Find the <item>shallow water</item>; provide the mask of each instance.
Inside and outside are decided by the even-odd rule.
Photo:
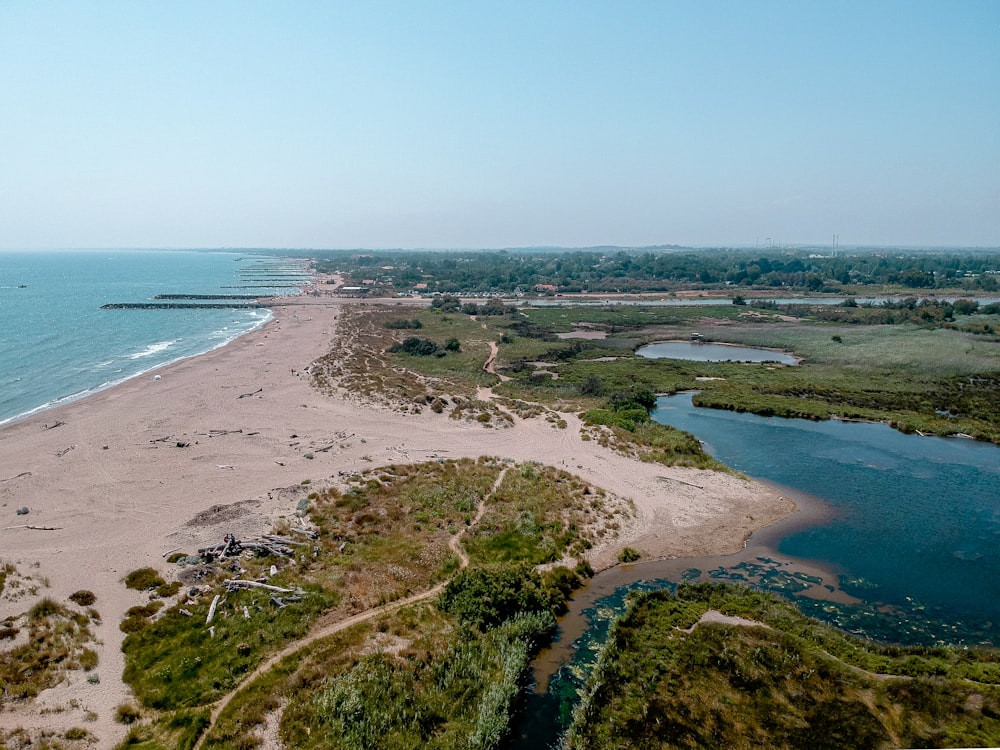
[[[798,359],[792,355],[774,350],[726,344],[702,343],[674,341],[649,344],[636,350],[637,355],[650,359],[674,359],[709,362],[776,362],[788,365],[798,365]]]

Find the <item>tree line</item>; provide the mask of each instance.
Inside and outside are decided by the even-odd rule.
[[[619,249],[549,251],[528,249],[493,251],[318,251],[314,254],[317,271],[346,273],[352,285],[374,282],[380,287],[397,292],[410,291],[419,285],[427,293],[457,294],[533,292],[549,293],[669,291],[685,287],[728,286],[838,292],[846,287],[893,286],[925,291],[942,288],[988,293],[1000,292],[1000,253],[995,251],[941,252],[894,251],[840,252],[828,255],[801,250],[759,251],[721,249],[692,251],[631,251]]]

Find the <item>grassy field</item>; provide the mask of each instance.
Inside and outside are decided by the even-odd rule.
[[[759,309],[725,303],[709,307],[658,307],[626,306],[526,308],[515,314],[474,320],[466,314],[410,309],[411,319],[420,321],[416,332],[440,344],[454,337],[461,350],[436,357],[388,352],[393,343],[416,331],[385,328],[401,315],[391,307],[350,311],[340,350],[313,374],[324,388],[336,380],[351,393],[396,404],[401,410],[418,412],[427,408],[491,426],[509,425],[512,415],[547,415],[553,411],[587,412],[605,407],[614,394],[643,387],[659,394],[698,389],[697,405],[788,417],[864,419],[889,423],[904,431],[946,435],[961,434],[1000,443],[1000,335],[962,330],[993,316],[963,316],[931,326],[903,323],[890,325],[834,324],[817,319],[805,304],[791,309]],[[695,328],[708,340],[790,351],[803,359],[799,366],[659,360],[647,360],[633,354],[639,345],[657,340],[688,339]],[[691,462],[671,449],[672,437],[625,430],[612,440],[616,448],[664,463]],[[483,371],[491,342],[498,347],[496,369],[508,379],[503,382]],[[507,401],[476,402],[475,388],[488,384]],[[576,330],[607,334],[605,339],[559,339],[556,334]]]
[[[627,505],[610,503],[603,490],[596,489],[567,473],[549,467],[528,463],[506,474],[503,482],[492,497],[488,508],[479,523],[465,538],[464,544],[474,562],[483,563],[525,561],[535,564],[555,562],[566,556],[580,556],[606,534],[615,531],[631,510]]]
[[[316,386],[420,413],[427,409],[498,428],[516,415],[548,419],[555,429],[566,425],[559,412],[576,411],[591,421],[583,436],[644,460],[717,468],[691,436],[649,422],[636,406],[651,394],[697,388],[700,405],[818,419],[840,417],[890,421],[901,429],[948,434],[960,432],[1000,443],[1000,343],[995,336],[908,324],[875,326],[835,324],[726,303],[712,308],[547,308],[475,319],[466,314],[371,305],[343,310],[336,347],[312,369]],[[182,600],[158,585],[154,603],[136,609],[126,622],[126,674],[140,700],[129,744],[143,748],[187,747],[204,728],[207,704],[240,683],[267,655],[305,633],[321,614],[335,621],[465,574],[449,544],[458,537],[480,577],[496,566],[530,566],[493,582],[498,591],[544,590],[550,606],[569,591],[576,577],[568,570],[525,588],[531,566],[571,558],[615,531],[630,507],[555,469],[487,458],[376,468],[310,494],[310,518],[321,532],[310,553],[284,565],[274,582],[308,592],[281,610],[246,592],[229,596],[219,608],[213,637],[206,633],[205,614],[224,571],[208,571],[196,596]],[[254,747],[266,721],[278,720],[286,747],[493,747],[506,723],[487,719],[506,716],[531,650],[544,629],[540,621],[497,630],[428,604],[407,608],[311,645],[239,692],[211,733],[207,747]],[[715,706],[692,732],[708,727],[731,739],[752,726],[761,711],[790,708],[789,720],[773,730],[792,743],[805,725],[821,727],[807,739],[869,740],[927,736],[991,737],[992,687],[979,692],[986,719],[966,716],[954,726],[926,712],[908,724],[896,716],[919,710],[899,683],[850,683],[852,692],[803,709],[781,684],[766,683],[775,700],[741,698],[716,674],[705,685],[674,681],[650,708],[660,718]],[[857,645],[832,631],[800,623],[775,603],[744,595],[718,600],[708,598],[728,611],[782,623],[779,641],[752,640],[726,657],[739,673],[769,680],[767,664],[782,670],[792,656],[813,671],[843,682],[859,673],[909,669],[908,678],[948,677],[940,696],[924,685],[913,695],[955,709],[955,700],[981,700],[956,690],[954,680],[995,683],[995,664],[979,657],[963,660],[950,652],[893,654]],[[712,340],[789,350],[804,358],[801,366],[647,360],[632,353],[641,342],[688,337],[693,329]],[[701,625],[687,639],[695,654],[669,657],[699,665],[726,642]],[[640,724],[613,724],[641,706],[622,677],[621,695],[608,721],[624,736]],[[425,356],[390,349],[411,336],[431,343]],[[558,339],[583,323],[609,337],[595,340]],[[483,370],[493,344],[505,382]],[[262,575],[271,560],[240,560],[250,576]],[[477,387],[492,386],[497,397],[491,404],[475,400]],[[673,615],[650,615],[669,636]],[[685,627],[702,602],[681,606]],[[605,747],[590,741],[582,723],[578,747]],[[843,735],[840,722],[856,721],[856,733]],[[863,712],[861,696],[871,696],[877,709]],[[481,520],[474,524],[477,504],[488,497]],[[658,655],[640,639],[637,654]],[[268,632],[260,633],[259,616],[268,618]],[[703,696],[722,689],[716,704]],[[454,673],[439,655],[462,667]],[[826,658],[810,645],[818,637]],[[636,664],[628,669],[655,680]]]

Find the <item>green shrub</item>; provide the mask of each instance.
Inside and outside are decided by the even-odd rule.
[[[620,562],[625,563],[635,562],[641,558],[641,554],[633,548],[629,547],[626,547],[619,552],[618,558]]]
[[[392,353],[402,353],[417,356],[428,356],[436,354],[440,348],[437,343],[429,339],[414,337],[409,337],[402,342],[393,345],[388,349]]]
[[[455,616],[462,622],[483,628],[494,627],[520,613],[527,612],[544,612],[550,609],[550,598],[537,571],[529,564],[502,564],[493,566],[464,569],[450,581],[441,595],[438,604],[439,608]]]
[[[119,628],[122,632],[128,634],[135,633],[149,626],[150,622],[148,618],[143,616],[131,616],[126,618],[120,623]]]
[[[166,583],[156,570],[150,567],[144,567],[131,572],[124,578],[124,582],[127,588],[142,591],[155,588],[162,586]]]
[[[29,620],[36,621],[46,619],[54,615],[68,615],[67,609],[47,596],[33,606],[29,612]]]
[[[77,604],[84,607],[92,605],[96,600],[96,595],[92,592],[88,590],[81,590],[75,592],[68,597],[70,601],[72,601]]]
[[[174,581],[157,587],[156,592],[157,596],[164,598],[167,598],[175,595],[181,589],[181,583],[178,581]]]

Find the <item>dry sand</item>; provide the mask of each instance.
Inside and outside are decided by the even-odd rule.
[[[542,419],[518,420],[511,429],[491,429],[433,414],[405,415],[326,396],[314,389],[303,369],[329,349],[343,302],[322,298],[299,298],[276,309],[273,323],[218,350],[158,370],[87,398],[0,428],[0,528],[0,542],[0,561],[15,562],[20,570],[49,579],[50,587],[39,592],[61,601],[79,588],[94,591],[103,620],[97,629],[100,684],[90,684],[80,671],[28,704],[0,708],[0,731],[19,727],[59,730],[84,725],[99,738],[98,747],[113,747],[126,731],[112,720],[116,706],[130,701],[130,689],[120,681],[124,665],[118,624],[127,608],[145,602],[145,595],[125,589],[121,578],[136,568],[152,565],[169,577],[173,571],[163,558],[172,550],[190,551],[219,542],[228,531],[240,536],[264,533],[278,517],[292,515],[305,493],[303,479],[318,485],[340,474],[385,464],[488,455],[546,463],[571,472],[602,488],[635,501],[637,516],[615,545],[593,551],[596,568],[612,565],[621,546],[630,545],[648,556],[683,556],[730,552],[739,549],[752,531],[790,513],[794,504],[769,488],[725,474],[639,463],[580,438],[579,420],[566,414],[567,429],[558,429]],[[0,600],[0,618],[25,610],[32,602]],[[97,721],[84,722],[86,710],[97,712]],[[24,524],[59,528],[53,531],[23,528]],[[29,515],[15,515],[21,506],[31,509]]]

